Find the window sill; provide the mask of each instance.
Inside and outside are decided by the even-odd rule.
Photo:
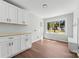
[[[65,33],[55,33],[51,32],[47,32],[45,33],[52,34],[63,35],[65,35]]]

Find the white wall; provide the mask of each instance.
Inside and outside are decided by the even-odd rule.
[[[70,14],[67,14],[59,16],[46,19],[44,19],[44,37],[50,39],[62,41],[67,42],[68,40],[68,36],[73,37],[73,33],[72,35],[73,31],[73,26],[72,28],[73,24],[73,13],[68,13]],[[50,22],[54,20],[65,20],[66,24],[65,22],[65,34],[63,36],[62,34],[50,33],[47,32],[47,22]]]
[[[16,25],[8,24],[4,24],[0,23],[0,34],[2,31],[2,33],[15,32],[20,32],[22,27],[24,26]]]

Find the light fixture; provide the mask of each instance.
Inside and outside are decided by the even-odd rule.
[[[42,5],[43,8],[47,8],[49,6],[45,3],[43,4]]]
[[[42,6],[41,4],[42,8],[47,8],[48,6],[48,0],[41,0],[41,1]]]

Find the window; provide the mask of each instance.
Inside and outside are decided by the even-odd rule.
[[[56,21],[48,22],[47,25],[48,32],[59,33],[65,33],[65,20],[59,20],[61,21]]]

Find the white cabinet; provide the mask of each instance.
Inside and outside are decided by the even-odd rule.
[[[23,21],[23,10],[20,8],[18,8],[18,24],[24,24],[22,23]]]
[[[69,44],[69,48],[72,52],[79,53],[79,9],[78,9],[74,11],[73,14],[73,35],[72,39],[70,38],[68,38]]]
[[[27,47],[27,36],[22,35],[21,38],[21,50],[25,50]]]
[[[25,50],[31,48],[32,44],[32,42],[30,41],[32,41],[30,37],[31,36],[26,35],[22,35],[21,44],[21,50]]]
[[[8,37],[0,37],[0,58],[3,57],[1,58],[8,57],[10,56],[12,52],[11,53],[11,48],[10,39],[9,41]]]
[[[18,35],[16,36],[12,36],[4,37],[0,37],[0,58],[11,57],[21,52],[30,48],[31,48],[32,44],[31,40],[32,41],[30,38],[30,36],[26,35]]]
[[[2,1],[0,1],[0,22],[2,22],[6,23],[4,22],[9,23],[17,23],[17,7],[6,2]]]
[[[74,16],[73,21],[73,30],[72,28],[73,32],[73,37],[68,37],[68,44],[70,51],[77,53],[78,45],[77,41],[78,43],[77,39],[78,41],[78,22],[77,24],[78,20],[77,22],[77,16],[76,12],[72,15]]]
[[[10,42],[2,42],[4,43],[0,43],[0,58],[5,58],[9,56],[9,44],[8,43]]]
[[[73,36],[74,42],[72,42],[76,44],[74,44],[75,48],[74,51],[75,49],[76,53],[79,53],[79,7],[76,11],[75,9],[74,15],[74,19],[73,26]],[[75,26],[74,24],[75,22]]]
[[[21,25],[25,24],[23,25],[27,24],[27,15],[26,10],[19,8],[11,4],[4,1],[0,1],[0,22],[14,24],[23,24]]]
[[[8,17],[8,3],[1,1],[0,2],[0,22],[6,22]]]
[[[8,5],[8,11],[9,17],[8,15],[9,19],[8,17],[10,23],[15,23],[16,25],[17,21],[17,7],[13,5],[9,4]]]
[[[20,41],[20,37],[18,36],[11,36],[7,37],[1,37],[0,40],[0,57],[9,57],[13,56],[18,53],[19,53],[21,49],[20,45],[21,47],[20,43],[21,45]]]
[[[25,24],[27,24],[27,20],[28,14],[27,16],[26,10],[23,10],[23,19],[22,23]]]
[[[27,24],[27,18],[26,20],[27,15],[26,11],[24,9],[18,8],[18,24],[25,24],[23,25]]]
[[[73,52],[77,53],[77,50],[78,48],[76,43],[72,43],[76,40],[72,37],[68,37],[68,47],[71,52]]]
[[[4,20],[5,12],[4,14],[5,10],[5,5],[1,3],[1,0],[0,2],[0,22],[4,21]]]
[[[7,38],[11,40],[9,43],[10,43],[10,51],[12,54],[13,55],[17,54],[21,49],[20,46],[20,41],[19,36],[14,36]]]
[[[11,43],[13,43],[12,50],[13,55],[17,53],[21,50],[20,44],[20,40],[18,36],[13,38],[13,42]]]
[[[73,14],[73,37],[74,41],[71,43],[76,43],[77,45],[78,39],[78,28],[79,24],[77,23],[79,23],[78,18],[78,10],[75,10]]]

